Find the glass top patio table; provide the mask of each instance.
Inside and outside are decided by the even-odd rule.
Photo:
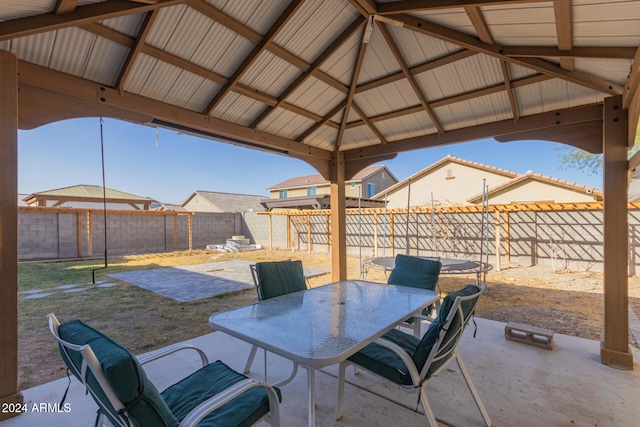
[[[436,301],[440,297],[436,292],[422,289],[355,280],[346,280],[261,301],[257,303],[214,314],[209,319],[210,328],[223,332],[291,360],[307,368],[309,392],[309,425],[314,426],[315,410],[315,387],[314,370],[338,363],[346,359],[397,325]]]

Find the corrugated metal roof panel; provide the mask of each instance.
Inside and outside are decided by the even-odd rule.
[[[219,23],[213,23],[209,30],[195,50],[190,60],[196,64],[216,72],[224,76],[228,77],[232,75],[235,69],[245,57],[249,55],[254,46],[251,42],[238,35]]]
[[[215,109],[212,115],[217,118],[246,126],[250,125],[257,116],[262,112],[265,107],[263,103],[231,91],[228,95],[226,95]]]
[[[4,0],[0,2],[0,22],[34,15],[52,12],[56,3],[54,0],[23,0],[12,2]],[[79,6],[106,1],[107,0],[78,0],[78,6]]]
[[[375,80],[393,73],[401,71],[401,67],[396,60],[389,46],[380,31],[373,30],[363,61],[358,80],[359,83]]]
[[[514,4],[482,7],[482,11],[496,43],[507,45],[546,45],[550,46],[557,45],[555,14],[552,2],[542,2],[540,3]]]
[[[182,71],[182,69],[161,61],[157,61],[152,68],[142,87],[140,94],[157,100],[163,100]]]
[[[180,16],[171,32],[169,40],[164,45],[164,50],[177,56],[186,59],[190,59],[195,51],[201,44],[212,24],[211,20],[193,9],[187,7]],[[154,24],[153,28],[157,27]]]
[[[612,1],[574,0],[572,4],[573,22],[572,29],[574,46],[628,46],[635,47],[640,45],[640,35],[637,30],[640,26],[640,7],[637,2],[629,1]]]
[[[24,37],[4,42],[6,44],[6,48],[0,44],[0,48],[15,52],[20,59],[42,66],[48,66],[52,54],[55,41],[55,32],[51,32]]]
[[[205,79],[192,73],[183,70],[176,78],[173,84],[164,98],[163,101],[181,107],[186,108],[193,95],[200,87]]]
[[[367,116],[374,116],[391,112],[420,104],[420,100],[410,84],[407,80],[402,80],[389,84],[367,91],[356,94],[355,99]]]
[[[141,53],[137,58],[132,67],[128,77],[124,83],[124,90],[137,94],[141,92],[147,79],[158,61],[157,59]]]
[[[416,75],[416,79],[424,90],[427,97],[430,101],[436,100],[462,93],[464,88],[457,75],[457,68],[452,64],[444,66]]]
[[[163,49],[173,34],[182,16],[188,8],[186,5],[178,5],[160,9],[157,17],[147,36],[146,43]]]
[[[354,128],[345,129],[340,147],[340,151],[361,147],[379,144],[380,142],[373,132],[366,126],[362,126]]]
[[[264,122],[261,126],[261,130],[277,135],[294,140],[315,123],[311,120],[290,111],[278,108]]]
[[[290,1],[284,0],[272,0],[268,1],[256,0],[233,0],[225,3],[222,11],[235,19],[243,23],[248,27],[261,34],[265,34],[287,6]]]
[[[328,126],[322,126],[303,141],[310,146],[316,147],[322,149],[328,150],[332,150],[334,146],[336,138],[337,138],[338,130]]]
[[[309,63],[313,62],[320,52],[324,51],[333,41],[359,14],[354,8],[350,7],[348,2],[344,0],[328,0],[321,2],[305,2],[299,11],[275,39],[275,43]]]
[[[409,68],[440,57],[453,52],[459,51],[460,47],[435,38],[413,32],[405,29],[397,28],[395,26],[389,25],[388,27],[393,36],[403,57],[409,66]]]
[[[499,59],[485,55],[475,55],[452,64],[457,72],[457,77],[460,79],[465,92],[481,89],[504,82]]]
[[[445,27],[454,28],[465,33],[476,35],[475,30],[466,13],[463,8],[458,8],[454,9],[446,9],[412,13],[411,15],[421,18]]]
[[[299,68],[280,58],[267,51],[263,51],[252,65],[239,81],[259,91],[264,92],[276,97],[286,89],[301,72]]]
[[[362,39],[363,30],[359,30],[342,45],[320,68],[320,69],[341,82],[346,85],[350,84],[353,72],[353,67],[356,61],[360,43]]]
[[[437,132],[426,112],[416,113],[402,116],[397,119],[376,122],[375,125],[387,140],[389,142],[419,136],[426,134],[431,134]]]
[[[94,81],[109,85],[114,85],[125,61],[128,55],[129,49],[122,45],[103,38],[97,38],[88,58],[85,70],[83,77],[88,79]]]
[[[324,117],[341,102],[347,98],[345,94],[321,81],[313,77],[309,77],[287,98],[287,102]]]
[[[144,18],[144,14],[133,14],[111,19],[101,21],[102,24],[108,27],[120,32],[128,35],[132,37],[136,37],[139,32],[140,26]]]
[[[625,84],[628,76],[631,69],[632,61],[623,60],[617,61],[611,61],[599,59],[576,59],[574,63],[576,70],[580,70],[623,85]]]
[[[209,103],[216,93],[220,90],[221,86],[218,84],[206,79],[202,79],[200,86],[195,90],[188,101],[184,107],[195,111],[201,112],[207,107]]]
[[[74,27],[58,30],[57,32],[49,66],[54,69],[60,71],[77,76],[83,75],[85,70],[87,59],[96,41],[97,36]]]
[[[508,64],[509,68],[510,75],[512,80],[515,80],[523,78],[532,76],[538,73],[534,70],[517,65],[513,64]]]

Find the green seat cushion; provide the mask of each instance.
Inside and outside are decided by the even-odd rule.
[[[130,352],[102,333],[78,320],[74,320],[60,325],[58,330],[61,339],[70,343],[78,345],[89,344],[101,365],[105,375],[109,383],[117,396],[128,409],[130,417],[136,426],[177,426],[178,422],[154,385],[148,379],[143,369],[137,360]],[[106,414],[113,422],[114,411],[92,374],[88,373],[88,382],[90,387],[96,393],[99,405],[107,407],[111,413]],[[61,350],[66,366],[75,365],[74,374],[79,371],[82,363],[82,356],[79,352],[67,349],[70,354],[70,361]]]
[[[268,262],[261,262],[256,264],[256,274],[258,279],[260,290],[262,294],[261,299],[267,299],[306,289],[306,283],[303,270],[302,262],[299,260],[286,260],[288,261]]]
[[[218,394],[226,389],[248,377],[233,370],[219,360],[201,369],[161,393],[176,418],[181,421],[200,403]],[[247,391],[228,403],[219,408],[210,414],[199,423],[197,427],[251,426],[269,412],[269,404],[266,390],[262,387],[256,387]],[[281,400],[280,390],[276,389],[279,399]]]
[[[411,385],[412,383],[407,367],[399,356],[393,351],[375,343],[371,343],[355,354],[351,356],[348,360],[397,384],[404,385]],[[419,341],[416,337],[405,333],[396,329],[392,329],[381,337],[404,348],[410,356],[414,353],[416,347]]]
[[[468,285],[462,289],[447,295],[441,305],[438,316],[432,323],[418,344],[413,355],[413,360],[418,370],[422,370],[431,351],[438,339],[441,329],[449,314],[457,296],[468,296],[476,294],[481,290],[475,285]],[[443,343],[438,350],[436,357],[445,353],[455,344],[451,339],[461,326],[461,319],[457,315],[449,326],[443,339]],[[450,359],[451,355],[436,361],[431,364],[425,378],[429,378],[436,370]],[[465,317],[469,313],[464,313]],[[465,306],[463,304],[463,312]]]
[[[388,280],[388,284],[407,286],[425,289],[434,290],[438,281],[438,278],[442,264],[438,261],[418,257],[399,254],[396,257],[395,266],[390,275]]]

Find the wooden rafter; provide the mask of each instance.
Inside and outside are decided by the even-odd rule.
[[[290,85],[282,93],[278,98],[277,103],[269,108],[265,109],[249,127],[257,128],[262,121],[275,109],[283,104],[288,97],[304,82],[318,70],[334,52],[342,46],[362,25],[366,21],[360,15],[318,56],[307,71],[303,73]]]
[[[74,11],[77,6],[77,0],[57,0],[54,9],[53,13],[56,15],[61,15],[69,13]]]
[[[554,11],[556,23],[556,28],[558,43],[558,49],[562,51],[573,49],[572,13],[571,8],[571,0],[554,0]],[[571,58],[560,58],[560,64],[561,68],[571,71],[574,71],[574,60]]]
[[[574,47],[567,49],[561,49],[550,46],[503,46],[500,52],[509,57],[532,57],[536,58],[547,57],[556,57],[561,59],[576,58],[615,59],[633,59],[635,54],[636,49],[632,47],[618,47],[614,46],[602,47],[592,46]]]
[[[267,32],[260,42],[256,45],[252,51],[232,75],[226,85],[220,90],[217,93],[207,106],[205,112],[210,115],[216,107],[246,72],[268,46],[272,44],[274,39],[304,3],[304,0],[292,0],[290,3]]]
[[[476,51],[520,66],[538,71],[606,94],[617,95],[623,92],[622,86],[614,82],[580,71],[570,71],[564,70],[554,63],[539,58],[528,58],[510,57],[503,54],[501,46],[488,44],[481,41],[476,37],[411,16],[412,15],[394,15],[393,19],[402,24],[405,28]]]
[[[640,88],[640,45],[636,50],[633,61],[630,73],[628,77],[625,85],[625,89],[623,95],[623,107],[628,109],[631,103],[631,99],[634,95],[638,96],[637,93]]]
[[[352,105],[356,87],[363,61],[369,42],[369,38],[373,29],[373,21],[371,18],[367,23],[360,44],[355,64],[352,71],[351,82],[347,96],[346,102],[335,145],[335,151],[339,150],[348,120],[348,116]]]
[[[332,117],[333,117],[346,107],[347,103],[346,99],[340,103],[335,107],[326,115],[319,121],[308,129],[301,135],[297,139],[298,142],[304,142],[304,140],[312,134],[318,129],[322,126],[328,123]]]
[[[144,4],[123,0],[111,0],[77,7],[72,12],[61,15],[57,15],[53,13],[48,13],[5,21],[0,23],[0,41],[33,35],[94,22],[138,13],[142,13],[161,8],[187,3],[194,0],[158,0],[158,3],[150,4]]]
[[[349,0],[350,4],[363,16],[368,18],[369,16],[377,13],[377,6],[375,0]]]
[[[118,89],[122,89],[135,61],[141,52],[142,48],[145,44],[145,41],[158,14],[158,9],[146,13],[142,23],[137,37],[133,47],[130,50],[128,56],[120,73],[117,79],[115,86]]]
[[[380,22],[379,21],[378,26],[386,42],[403,72],[404,76],[410,84],[413,90],[431,121],[440,134],[444,133],[444,128],[433,110],[429,105],[429,103],[422,89],[411,72],[406,61],[402,55],[399,48],[389,30],[384,23]]]
[[[464,8],[481,41],[494,46],[495,41],[480,7],[475,6],[473,7],[466,7]],[[506,61],[501,59],[500,61],[500,65],[513,117],[517,120],[519,117],[519,111],[517,102],[514,91],[511,84],[509,69]]]
[[[353,110],[360,116],[363,121],[376,136],[382,144],[387,144],[387,141],[383,134],[379,131],[363,111],[354,100],[351,107],[354,109]]]

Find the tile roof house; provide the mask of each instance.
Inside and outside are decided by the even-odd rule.
[[[157,203],[154,199],[136,195],[109,188],[103,190],[103,186],[89,185],[78,185],[69,187],[34,193],[29,195],[23,199],[24,203],[29,206],[69,207],[80,208],[102,208],[103,204],[103,197],[106,198],[107,205],[107,209],[126,210],[130,209],[141,210],[149,210],[152,203]]]
[[[216,192],[197,190],[182,203],[182,207],[188,211],[197,212],[243,212],[264,211],[265,209],[260,202],[264,196]]]
[[[489,202],[493,204],[509,203],[566,202],[586,202],[602,200],[602,192],[597,189],[529,171],[524,174],[448,155],[444,158],[425,168],[373,197],[377,200],[384,200],[386,195],[388,208],[406,207],[408,203],[412,206],[429,206],[432,202],[436,205],[453,205],[480,204],[484,184],[489,188]]]

